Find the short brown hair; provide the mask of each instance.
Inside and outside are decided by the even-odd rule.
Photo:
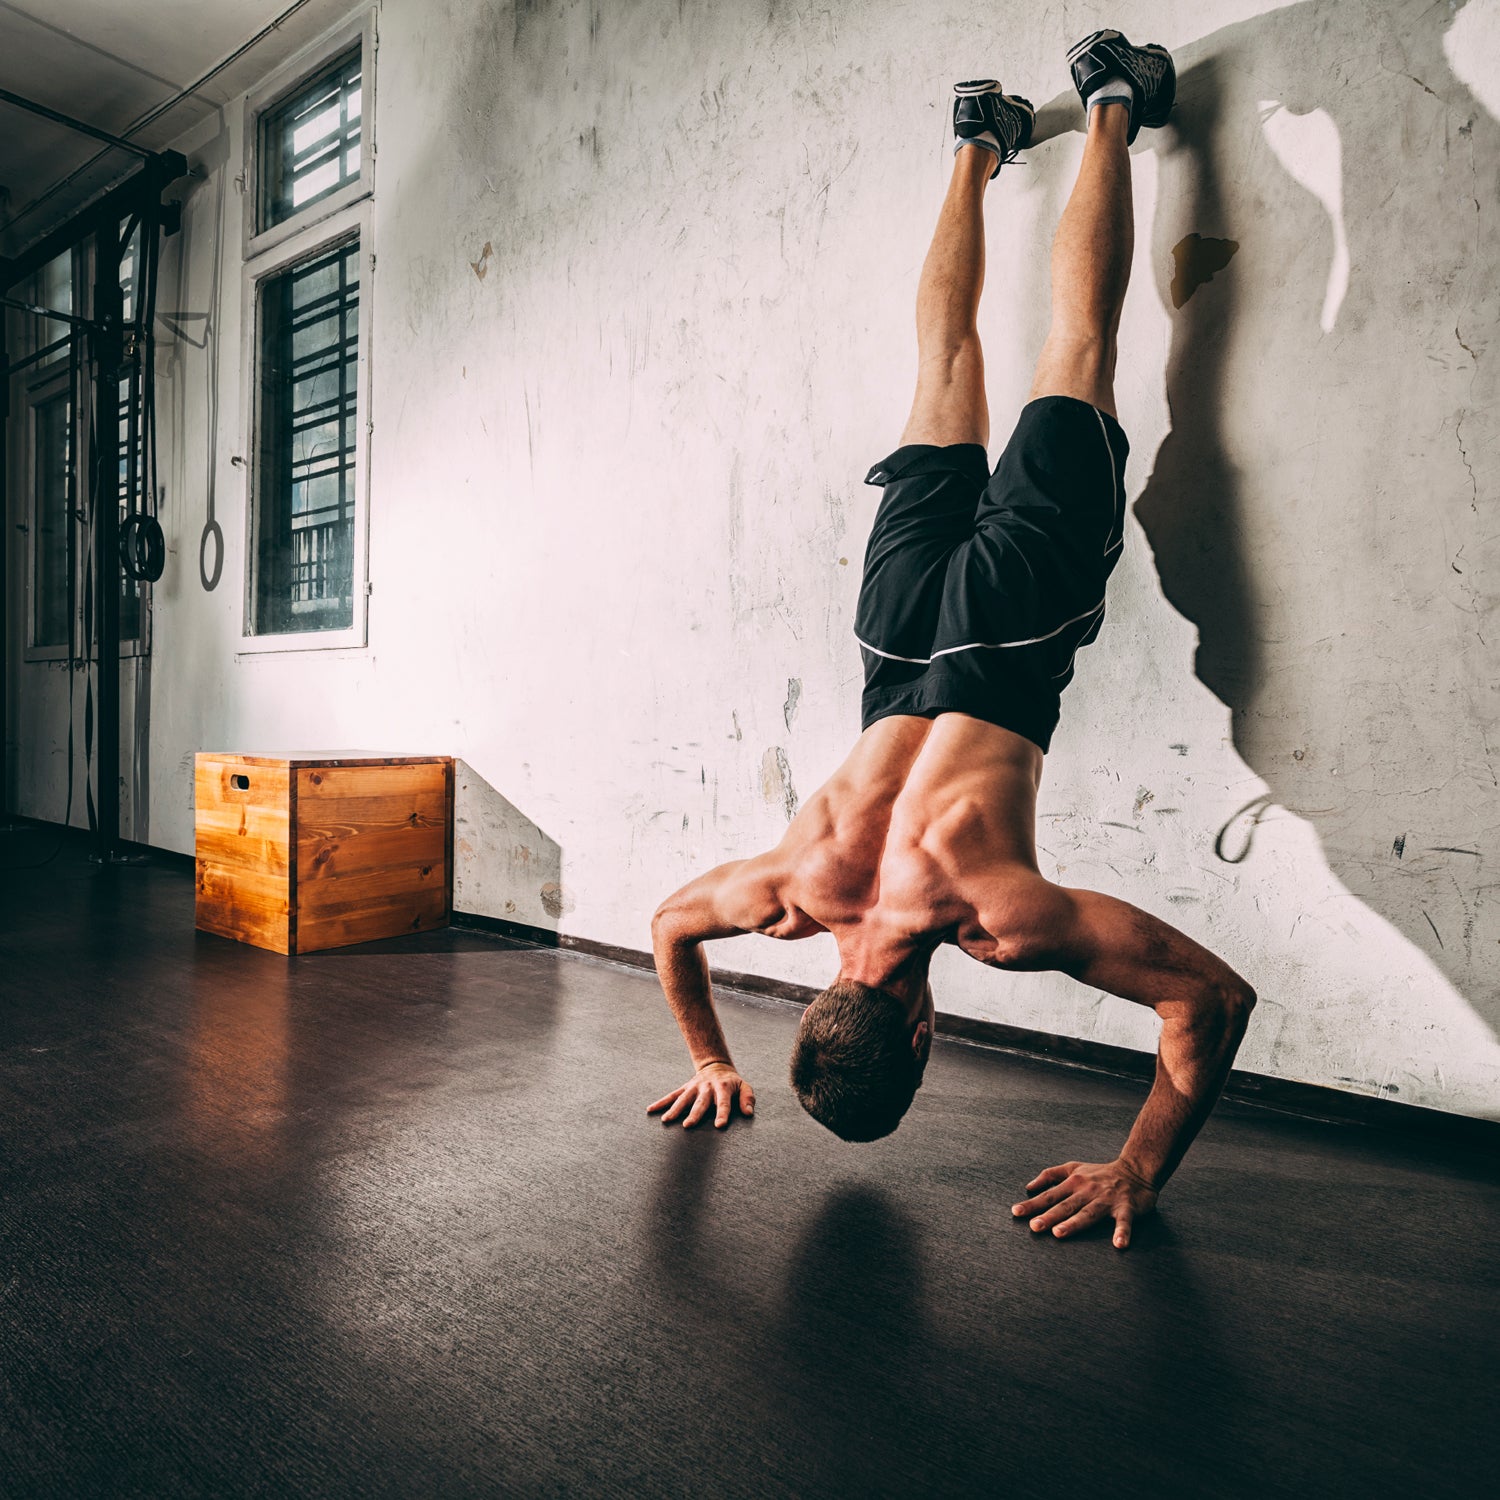
[[[888,992],[854,981],[838,980],[817,996],[805,1010],[791,1058],[790,1074],[792,1087],[808,1114],[847,1141],[873,1141],[893,1132],[909,1107],[922,1079],[926,1058],[913,1053],[913,1026],[904,1003]]]

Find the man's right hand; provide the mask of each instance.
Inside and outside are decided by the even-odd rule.
[[[743,1116],[752,1117],[754,1112],[754,1093],[749,1083],[743,1080],[731,1064],[713,1061],[701,1067],[687,1083],[648,1106],[648,1114],[665,1111],[662,1117],[664,1125],[680,1119],[685,1129],[696,1126],[712,1108],[716,1110],[714,1124],[717,1129],[729,1125],[736,1102]]]

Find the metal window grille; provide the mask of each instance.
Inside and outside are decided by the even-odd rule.
[[[118,382],[119,455],[117,492],[121,523],[134,510],[150,510],[150,498],[146,493],[147,454],[141,422],[142,406],[141,398],[142,372],[137,359]],[[120,580],[119,639],[123,642],[140,641],[147,584],[122,576]],[[137,229],[121,254],[120,273],[124,319],[128,324],[136,315],[135,301],[141,232]]]
[[[260,283],[259,406],[253,628],[257,634],[342,629],[352,625],[359,284],[359,242],[356,238],[319,253]]]
[[[260,229],[268,229],[359,178],[361,161],[362,53],[357,46],[260,117],[258,169],[261,183]]]

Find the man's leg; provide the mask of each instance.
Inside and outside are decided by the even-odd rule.
[[[1117,332],[1133,254],[1134,233],[1130,156],[1126,145],[1131,116],[1127,103],[1103,103],[1090,111],[1086,144],[1079,176],[1058,227],[1052,251],[1052,324],[1037,366],[1031,398],[1058,395],[1076,397],[1116,416],[1113,387]]]
[[[917,295],[918,379],[914,403],[900,444],[988,444],[989,416],[984,384],[983,358],[977,328],[977,313],[984,275],[985,249],[982,210],[985,189],[996,167],[996,155],[980,147],[968,146],[955,153],[951,181],[923,267]]]

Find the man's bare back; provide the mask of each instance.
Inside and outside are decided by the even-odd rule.
[[[1037,899],[1045,899],[1034,850],[1035,801],[1044,759],[1037,747],[1007,730],[962,714],[950,713],[931,719],[903,716],[881,719],[862,735],[835,774],[805,803],[774,850],[709,873],[700,889],[739,930],[787,940],[833,932],[849,976],[873,984],[889,979],[893,961],[949,941],[980,961],[1005,966],[1016,957],[1014,907],[1035,884]]]
[[[1176,78],[1168,54],[1103,31],[1075,46],[1069,61],[1090,116],[1083,166],[1053,247],[1053,322],[1028,403],[992,477],[985,454],[990,425],[975,320],[984,271],[982,196],[992,174],[1030,140],[1032,108],[991,81],[956,85],[954,174],[918,289],[918,391],[900,448],[869,473],[884,489],[867,550],[855,631],[865,660],[864,730],[843,764],[801,809],[774,850],[712,870],[664,901],[652,923],[658,975],[693,1059],[694,1077],[650,1106],[666,1122],[729,1124],[735,1110],[753,1114],[754,1091],[735,1069],[713,1005],[704,942],[747,932],[791,941],[829,932],[838,946],[839,975],[805,1010],[792,1060],[792,1083],[805,1110],[847,1140],[872,1140],[895,1129],[921,1082],[935,1019],[929,961],[944,942],[997,970],[1052,970],[1155,1011],[1161,1023],[1156,1081],[1118,1157],[1108,1163],[1064,1162],[1042,1170],[1012,1212],[1061,1238],[1110,1219],[1122,1249],[1210,1113],[1256,1002],[1252,988],[1224,962],[1170,925],[1116,898],[1047,881],[1035,860],[1035,811],[1044,758],[1077,651],[1099,634],[1105,582],[1124,543],[1124,437],[1113,408],[1114,341],[1131,260],[1130,142],[1139,126],[1164,123]]]

